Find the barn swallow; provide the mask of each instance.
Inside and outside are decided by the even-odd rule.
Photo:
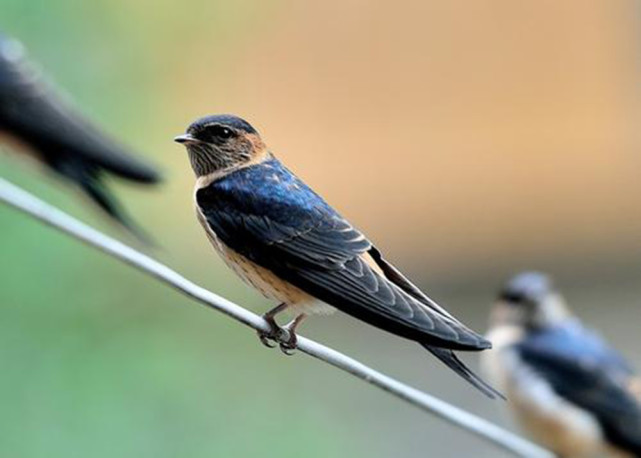
[[[285,352],[295,348],[297,327],[308,314],[325,314],[337,309],[378,328],[417,342],[489,397],[499,394],[459,361],[453,350],[483,351],[491,346],[486,340],[466,327],[428,297],[382,257],[381,252],[361,233],[273,156],[255,129],[243,119],[230,115],[215,115],[196,120],[185,132],[174,140],[185,145],[196,178],[195,203],[198,218],[215,249],[234,272],[268,298],[281,303],[263,316],[273,331],[260,337],[264,344],[277,340]],[[287,309],[296,317],[282,329],[278,327],[274,317]]]
[[[483,367],[498,387],[506,393],[513,414],[524,430],[560,456],[569,457],[599,456],[613,454],[617,456],[641,456],[641,382],[624,358],[593,331],[586,329],[570,311],[563,298],[546,275],[536,272],[525,272],[514,277],[503,286],[491,315],[491,324],[488,336],[495,349],[484,354],[482,359]]]
[[[15,151],[29,154],[37,159],[58,175],[74,183],[112,218],[131,230],[136,231],[133,224],[107,189],[103,180],[108,173],[139,183],[157,183],[160,177],[154,168],[129,154],[125,149],[108,138],[73,109],[66,100],[42,75],[34,63],[30,61],[22,45],[14,39],[0,35],[0,138],[15,146]]]

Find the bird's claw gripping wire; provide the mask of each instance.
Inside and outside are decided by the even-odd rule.
[[[269,332],[257,331],[260,342],[268,348],[274,348],[278,345],[283,353],[289,356],[293,355],[296,348],[297,340],[296,336],[289,328],[289,326],[281,327],[274,324]]]
[[[271,329],[267,332],[261,331],[257,331],[260,340],[262,344],[269,348],[274,348],[277,344],[283,353],[289,356],[294,355],[297,345],[297,338],[295,332],[296,328],[303,320],[307,316],[302,313],[286,325],[282,327],[278,326],[274,318],[275,313],[282,310],[285,306],[281,305],[275,309],[266,313],[263,317]]]

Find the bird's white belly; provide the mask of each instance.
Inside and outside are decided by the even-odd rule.
[[[604,453],[606,446],[602,429],[595,418],[588,412],[570,403],[555,393],[547,382],[535,373],[519,359],[517,354],[509,347],[518,337],[518,330],[505,327],[492,332],[487,337],[493,344],[494,348],[482,353],[483,369],[499,389],[505,393],[512,412],[521,426],[531,437],[560,455],[572,457],[593,457]]]
[[[224,261],[242,280],[256,289],[269,299],[287,304],[295,314],[329,314],[335,311],[333,307],[315,298],[288,282],[281,279],[270,271],[258,265],[226,246],[210,228],[201,212],[196,208],[197,216],[214,248]]]

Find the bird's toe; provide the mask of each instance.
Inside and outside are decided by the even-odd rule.
[[[260,341],[263,345],[269,348],[275,348],[277,344],[277,340],[276,336],[272,333],[266,333],[259,331],[257,333]]]
[[[289,329],[285,328],[282,328],[282,332],[279,340],[279,345],[282,352],[287,355],[290,356],[294,354],[297,347],[297,337],[295,333]]]

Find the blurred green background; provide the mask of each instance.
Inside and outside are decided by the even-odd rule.
[[[639,3],[621,0],[513,1],[508,0],[371,2],[363,0],[293,1],[46,1],[0,0],[0,30],[23,40],[33,56],[92,119],[164,169],[167,183],[154,191],[113,182],[116,192],[160,244],[154,255],[202,285],[260,312],[271,306],[235,278],[214,255],[194,217],[191,200],[193,177],[183,149],[170,140],[199,115],[224,112],[237,113],[253,123],[280,157],[365,232],[417,283],[474,329],[483,330],[494,292],[506,276],[524,268],[539,268],[554,274],[576,311],[641,366],[638,338],[641,260],[641,124]],[[139,273],[9,209],[0,206],[1,253],[0,274],[0,457],[169,457],[256,456],[272,457],[425,456],[504,456],[494,448],[337,371],[299,355],[288,359],[261,346],[253,333]],[[499,403],[485,399],[417,347],[339,315],[310,320],[302,331],[391,375],[512,428]],[[68,187],[4,149],[0,155],[0,174],[107,232],[126,239]],[[473,354],[465,360],[478,367]]]

